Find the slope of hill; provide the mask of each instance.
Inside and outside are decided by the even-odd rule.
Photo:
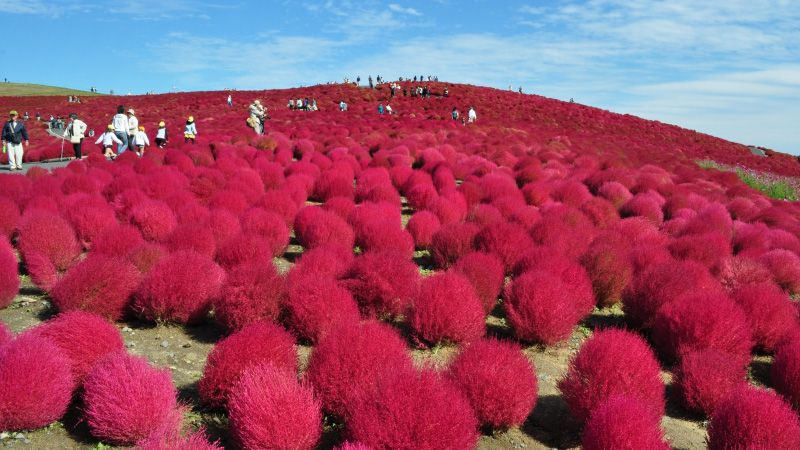
[[[71,95],[86,96],[96,96],[101,95],[92,92],[74,89],[59,87],[44,85],[24,83],[0,83],[0,96],[10,96],[14,97],[27,96],[67,96]]]

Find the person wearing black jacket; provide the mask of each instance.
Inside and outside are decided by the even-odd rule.
[[[18,120],[18,112],[13,109],[10,113],[10,119],[4,125],[2,132],[2,143],[8,154],[8,158],[10,170],[22,170],[24,148],[22,142],[25,141],[25,145],[29,145],[29,138],[27,130],[23,122]]]

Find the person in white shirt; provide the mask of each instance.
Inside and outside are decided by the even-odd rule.
[[[393,110],[390,104],[387,104],[385,110],[386,108],[386,112],[388,115],[392,115],[393,114]]]
[[[189,116],[186,122],[185,127],[184,133],[185,143],[191,142],[193,144],[195,143],[197,132],[196,124],[195,124],[193,116]]]
[[[347,111],[348,107],[347,103],[342,100],[339,104],[340,110],[341,112]]]
[[[227,98],[227,103],[228,107],[232,107],[233,105],[232,95],[229,94]]]
[[[127,150],[129,144],[128,139],[129,123],[128,118],[125,114],[125,109],[123,105],[119,105],[117,109],[117,114],[113,116],[112,123],[114,133],[119,141],[117,149],[117,154],[120,154]]]
[[[101,135],[95,143],[98,144],[102,144],[104,151],[104,156],[113,159],[118,155],[114,153],[113,148],[114,143],[118,144],[118,148],[123,144],[122,140],[119,138],[117,133],[113,124],[109,124],[106,132]]]
[[[255,100],[249,107],[249,114],[250,114],[248,122],[257,134],[259,135],[263,134],[264,128],[264,123],[266,116],[266,110],[261,104],[260,100]]]
[[[165,122],[163,120],[159,123],[159,127],[157,131],[155,140],[156,144],[159,148],[165,148],[168,141],[168,135]]]
[[[76,113],[71,113],[70,116],[71,120],[70,124],[66,127],[64,134],[64,139],[69,139],[73,146],[74,153],[76,159],[82,159],[82,142],[85,136],[85,133],[87,129],[87,125],[79,119]]]
[[[133,140],[137,132],[139,126],[138,119],[135,115],[134,109],[129,109],[127,113],[128,117],[128,142],[130,147],[133,147]]]
[[[475,123],[477,119],[477,115],[475,109],[474,111],[474,107],[471,106],[468,112],[468,122],[471,123]]]
[[[149,139],[145,132],[145,126],[139,126],[133,140],[134,149],[139,157],[142,157],[144,153],[145,147],[150,145]]]

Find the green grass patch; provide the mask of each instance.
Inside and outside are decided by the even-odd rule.
[[[714,169],[727,172],[734,172],[742,182],[750,187],[759,191],[771,198],[781,200],[798,201],[798,190],[787,181],[779,178],[773,180],[768,174],[764,176],[746,171],[740,168],[722,165],[711,160],[701,160],[696,162],[698,166],[704,169]]]
[[[67,96],[71,95],[86,96],[97,96],[102,94],[93,93],[88,91],[58,87],[35,84],[21,83],[4,83],[0,82],[0,96]]]

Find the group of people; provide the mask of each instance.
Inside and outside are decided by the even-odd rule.
[[[69,97],[68,95],[68,103],[81,103],[81,99],[77,96],[70,95]]]
[[[451,114],[452,120],[456,121],[461,119],[462,125],[466,125],[468,123],[475,123],[477,120],[477,114],[473,106],[470,106],[467,113],[467,117],[463,117],[458,110],[457,107],[453,107]]]
[[[290,110],[318,111],[318,108],[316,99],[310,99],[306,97],[301,99],[289,99],[287,106]]]

